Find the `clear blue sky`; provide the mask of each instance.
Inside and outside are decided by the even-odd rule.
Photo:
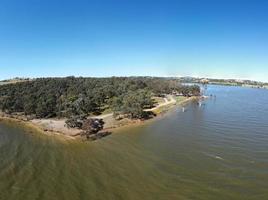
[[[65,76],[70,75],[81,76],[144,75],[167,76],[206,76],[210,77],[254,79],[268,82],[268,0],[142,0],[61,0],[0,0],[0,80],[17,76],[24,77]]]

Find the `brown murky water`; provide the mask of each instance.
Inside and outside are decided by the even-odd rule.
[[[175,199],[221,200],[232,199],[251,200],[268,199],[268,91],[253,89],[233,87],[209,86],[208,93],[216,94],[217,97],[205,101],[201,107],[194,103],[188,106],[185,112],[178,108],[161,119],[146,125],[129,129],[124,129],[101,140],[89,143],[67,142],[36,133],[32,130],[13,123],[0,122],[0,199],[18,200],[33,199],[43,200],[64,199],[124,200]]]

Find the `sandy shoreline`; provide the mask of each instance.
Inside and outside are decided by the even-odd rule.
[[[73,140],[76,139],[74,136],[70,136],[60,132],[49,130],[44,130],[43,127],[40,126],[30,121],[27,121],[10,117],[8,117],[0,116],[0,122],[2,121],[9,122],[13,122],[22,125],[31,129],[33,129],[45,135],[54,136],[58,136],[63,139]]]
[[[19,119],[14,116],[10,117],[11,116],[6,116],[2,113],[0,116],[0,120],[5,120],[22,123],[27,126],[31,128],[34,128],[38,130],[47,135],[57,135],[62,136],[67,139],[72,139],[81,138],[79,137],[81,130],[73,128],[67,128],[65,124],[65,119],[42,119],[24,120],[20,118]],[[117,121],[119,120],[114,119],[113,115],[109,114],[103,118],[103,116],[96,116],[96,118],[102,118],[105,122],[104,130],[102,131],[106,131],[110,132],[123,128],[127,128],[133,126],[139,126],[157,119],[161,117],[175,106],[181,106],[185,105],[194,100],[196,100],[200,98],[201,97],[190,97],[180,102],[172,101],[172,102],[161,107],[165,108],[166,106],[166,109],[161,110],[161,112],[156,115],[157,116],[147,120],[136,120],[124,119]]]

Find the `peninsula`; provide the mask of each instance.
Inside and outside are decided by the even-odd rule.
[[[21,79],[0,85],[0,102],[1,116],[7,118],[14,118],[18,120],[26,121],[38,127],[47,132],[61,134],[70,137],[82,137],[88,139],[95,139],[105,136],[114,128],[145,121],[153,118],[169,109],[172,105],[186,102],[201,95],[200,87],[196,85],[184,85],[180,83],[178,79],[172,78],[144,77],[123,77],[97,78],[68,77],[64,78],[53,78]]]

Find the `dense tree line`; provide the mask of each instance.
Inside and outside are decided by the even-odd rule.
[[[117,114],[125,114],[133,118],[142,118],[143,109],[153,106],[153,102],[151,97],[155,95],[159,96],[177,91],[182,93],[186,96],[193,95],[198,95],[200,91],[199,87],[184,86],[180,85],[176,79],[145,77],[122,77],[100,78],[82,78],[69,77],[65,78],[41,78],[13,84],[0,85],[0,108],[3,112],[10,113],[16,113],[21,112],[27,115],[33,115],[38,118],[65,117],[69,118],[73,116],[95,114],[102,112],[102,110],[108,107],[112,109]]]
[[[145,118],[146,116],[146,112],[144,112],[144,109],[153,107],[154,103],[153,99],[152,98],[152,92],[147,89],[140,89],[136,91],[131,91],[127,93],[121,94],[120,96],[114,97],[111,101],[111,108],[113,109],[114,113],[115,116],[123,114],[124,115],[126,115],[131,118]]]

